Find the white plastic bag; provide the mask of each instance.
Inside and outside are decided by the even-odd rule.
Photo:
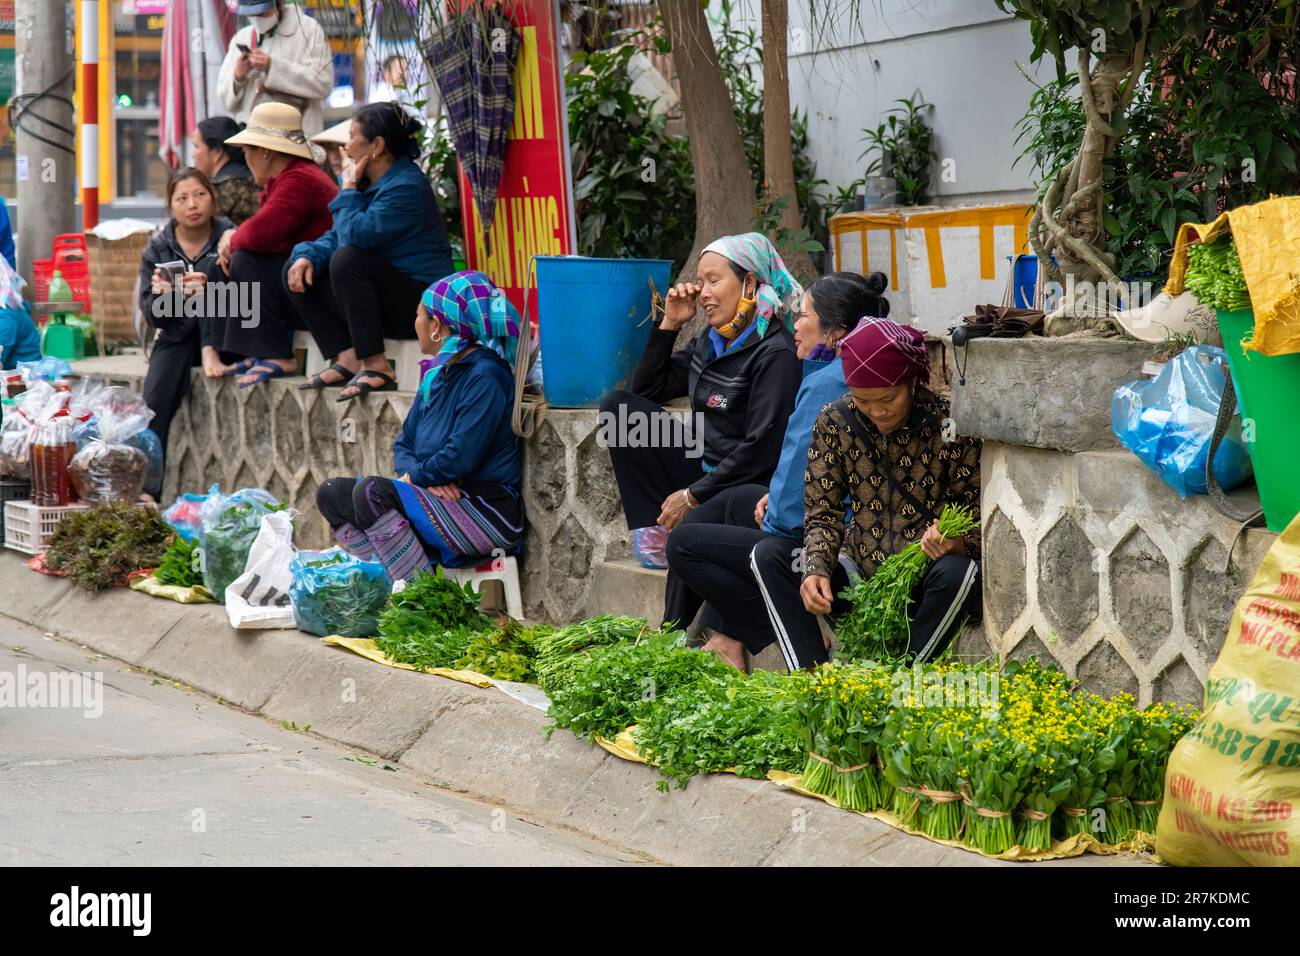
[[[292,582],[290,565],[296,554],[293,542],[293,510],[287,509],[262,516],[258,533],[250,549],[243,573],[225,589],[225,605],[231,625],[236,628],[256,629],[291,628],[296,626],[289,593]]]

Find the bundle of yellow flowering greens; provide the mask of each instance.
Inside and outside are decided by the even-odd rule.
[[[833,797],[841,807],[864,812],[881,808],[889,799],[888,786],[879,770],[877,748],[889,708],[892,684],[891,673],[882,667],[827,664],[818,668],[810,677],[799,703],[800,737],[807,756],[802,779],[804,788],[812,792]]]
[[[1151,705],[1135,715],[1130,751],[1136,761],[1134,781],[1129,794],[1134,810],[1136,830],[1154,835],[1164,791],[1165,775],[1170,755],[1176,743],[1195,723],[1199,715],[1197,709],[1191,705],[1163,703]]]

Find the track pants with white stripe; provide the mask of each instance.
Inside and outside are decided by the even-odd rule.
[[[805,610],[801,597],[800,540],[772,536],[751,528],[701,524],[678,527],[669,540],[668,559],[674,574],[709,603],[721,632],[742,642],[753,655],[775,642],[790,669],[806,667],[829,659],[816,617]],[[909,653],[922,662],[933,659],[945,650],[964,621],[977,622],[982,614],[979,567],[971,558],[949,555],[932,564],[915,592]],[[838,565],[832,577],[832,592],[837,595],[850,583],[846,570]],[[849,608],[848,602],[836,597],[830,617],[832,622]]]

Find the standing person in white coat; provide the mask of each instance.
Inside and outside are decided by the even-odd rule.
[[[250,18],[251,24],[237,31],[230,44],[218,76],[218,95],[224,109],[238,121],[246,123],[253,107],[262,102],[275,101],[292,105],[302,113],[304,131],[309,137],[323,129],[322,100],[330,93],[333,83],[332,59],[327,38],[320,24],[303,13],[297,5],[285,5],[284,0],[240,0],[236,13]]]

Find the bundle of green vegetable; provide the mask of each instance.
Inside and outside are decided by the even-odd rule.
[[[660,696],[670,696],[684,687],[706,678],[729,679],[733,669],[714,655],[686,649],[683,632],[650,632],[633,643],[613,643],[593,649],[588,656],[578,655],[581,662],[564,683],[548,692],[552,702],[549,714],[555,718],[557,727],[568,728],[580,737],[592,734],[612,738],[638,720]]]
[[[470,642],[463,657],[455,663],[456,667],[481,673],[498,680],[524,682],[532,679],[538,641],[553,633],[554,629],[544,624],[526,628],[513,619],[508,619],[495,630],[481,632]]]
[[[665,695],[659,696],[638,711],[634,739],[641,753],[655,763],[664,778],[658,785],[663,791],[671,780],[683,788],[694,774],[733,770],[738,776],[762,778],[772,769],[795,772],[802,766],[804,751],[799,735],[799,702],[805,677],[759,671],[749,677],[729,666],[725,674],[710,667],[708,674]]]
[[[873,811],[884,807],[892,792],[879,770],[877,748],[889,708],[892,686],[891,673],[883,667],[851,665],[822,665],[807,679],[798,704],[800,738],[807,756],[803,768],[803,786],[811,792],[832,796],[841,807],[858,811]]]
[[[836,632],[840,647],[838,658],[849,661],[900,663],[906,654],[910,632],[909,610],[913,593],[931,563],[916,541],[886,559],[870,577],[860,579],[841,594],[851,602],[853,609],[837,623]],[[949,505],[944,508],[938,523],[938,531],[947,538],[960,538],[976,530],[979,524],[968,507]]]
[[[202,586],[203,582],[199,557],[200,552],[197,539],[188,540],[177,534],[160,561],[154,575],[157,581],[161,584],[187,588]]]
[[[1184,284],[1202,304],[1225,311],[1237,311],[1251,308],[1251,301],[1234,240],[1225,238],[1216,241],[1195,243],[1188,248],[1188,261]]]
[[[97,505],[86,511],[74,512],[61,520],[54,531],[45,556],[45,566],[51,570],[64,572],[85,590],[95,591],[123,583],[130,573],[140,569],[158,567],[175,533],[154,509],[124,502],[110,502]]]
[[[478,608],[482,595],[447,578],[439,566],[435,573],[419,572],[402,591],[392,594],[378,621],[377,647],[391,660],[412,665],[418,669],[453,666],[466,655],[470,644],[479,633],[494,630],[493,621]]]
[[[602,615],[554,631],[541,637],[537,643],[537,660],[534,666],[539,686],[552,697],[571,681],[575,675],[585,667],[594,650],[613,644],[634,642],[652,631],[645,619]]]

